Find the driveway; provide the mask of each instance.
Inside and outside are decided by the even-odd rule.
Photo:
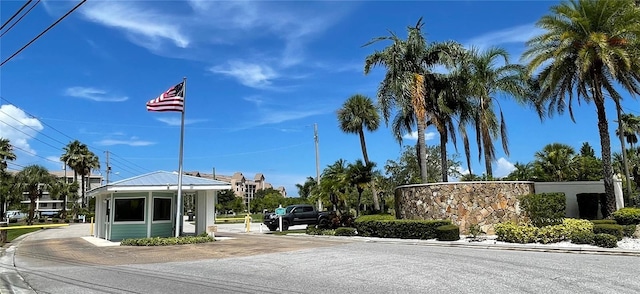
[[[220,226],[216,238],[224,240],[203,244],[196,244],[152,247],[124,246],[99,247],[81,238],[89,236],[90,229],[88,224],[74,224],[67,227],[48,229],[31,234],[19,241],[15,254],[23,263],[32,266],[64,266],[69,264],[106,265],[138,264],[223,258],[264,254],[338,245],[352,242],[348,240],[343,240],[308,238],[284,238],[267,234],[251,233],[238,233],[238,228],[233,224]]]

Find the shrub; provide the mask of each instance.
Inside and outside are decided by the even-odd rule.
[[[39,218],[38,221],[40,223],[44,223],[45,222],[45,218]]]
[[[566,210],[566,198],[564,193],[544,193],[540,194],[532,194],[520,196],[519,198],[521,206],[531,220],[532,224],[537,227],[542,227],[548,225],[553,225],[560,224],[564,218]]]
[[[633,237],[634,234],[636,230],[636,225],[623,225],[623,236],[625,237],[629,237],[629,238]]]
[[[616,221],[617,223],[621,225],[640,224],[640,208],[627,207],[619,210],[613,213],[613,217]]]
[[[369,221],[374,221],[391,220],[395,220],[395,216],[388,214],[373,214],[371,215],[364,215],[360,216],[355,220],[356,222]]]
[[[594,224],[590,221],[587,220],[567,218],[563,220],[563,224],[567,230],[568,235],[567,236],[568,239],[572,239],[572,238],[574,234],[583,233],[592,233]]]
[[[613,224],[596,224],[598,225],[594,225],[593,232],[596,234],[608,234],[614,236],[618,241],[623,239],[623,228],[621,225]]]
[[[571,242],[575,244],[593,244],[593,242],[595,234],[592,232],[579,232],[574,234],[573,234],[571,238]]]
[[[66,223],[70,223],[70,220],[69,219],[65,219],[64,222]]]
[[[597,218],[598,210],[598,204],[600,197],[599,193],[578,193],[576,196],[578,205],[579,213],[579,217],[583,219],[587,219],[591,220]]]
[[[503,241],[513,243],[531,243],[536,242],[537,238],[537,234],[538,228],[533,226],[527,225],[520,226],[510,222],[497,224],[493,227],[498,238],[496,239],[499,241]]]
[[[613,248],[617,247],[617,240],[616,236],[611,235],[607,234],[595,234],[593,238],[593,241],[592,245],[605,248]]]
[[[446,225],[440,226],[436,228],[436,233],[437,237],[436,237],[438,241],[455,241],[460,239],[460,231],[458,226],[453,224],[449,224],[451,225]]]
[[[617,224],[617,221],[612,219],[603,219],[601,220],[592,220],[590,221],[594,224]]]
[[[334,234],[337,236],[356,236],[356,230],[355,228],[345,227],[341,227],[336,229]]]
[[[320,235],[322,230],[317,228],[317,227],[312,225],[308,225],[305,232],[308,235]]]
[[[471,238],[475,239],[479,237],[481,235],[486,233],[482,230],[482,229],[478,224],[474,224],[469,227],[468,232]]]
[[[162,246],[175,245],[190,244],[203,243],[215,241],[212,237],[208,236],[204,237],[196,236],[197,237],[190,236],[185,237],[170,237],[166,238],[156,237],[149,238],[129,239],[125,239],[121,241],[120,246]]]
[[[365,220],[358,218],[355,222],[355,226],[359,235],[367,237],[397,238],[408,239],[431,239],[436,238],[436,228],[443,225],[451,224],[450,220]]]
[[[553,243],[559,242],[568,239],[569,231],[565,225],[561,224],[559,225],[546,226],[538,229],[537,236],[539,242],[544,244]]]

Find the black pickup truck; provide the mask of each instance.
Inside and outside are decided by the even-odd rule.
[[[327,212],[320,212],[316,210],[314,206],[306,204],[300,204],[296,205],[290,205],[285,208],[285,215],[282,216],[282,231],[288,230],[288,226],[299,225],[318,225],[324,223],[328,223],[329,217]],[[270,231],[276,231],[279,226],[279,216],[274,213],[264,215],[263,223],[268,227]]]

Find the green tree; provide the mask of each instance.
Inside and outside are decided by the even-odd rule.
[[[13,150],[13,147],[8,139],[0,138],[0,219],[4,219],[5,215],[4,207],[6,202],[12,199],[11,195],[12,181],[12,175],[7,172],[8,165],[8,161],[13,161],[17,158]]]
[[[379,65],[386,68],[386,74],[378,89],[378,103],[386,124],[391,118],[392,109],[396,109],[396,114],[392,126],[396,140],[401,143],[403,134],[411,132],[415,124],[418,138],[417,146],[418,158],[422,183],[427,183],[428,179],[426,163],[426,149],[425,132],[429,115],[429,109],[426,97],[427,93],[426,86],[431,78],[433,68],[438,65],[453,65],[453,52],[458,48],[457,44],[451,42],[445,43],[434,43],[428,44],[422,32],[423,23],[421,17],[415,25],[408,27],[408,35],[406,41],[400,38],[392,31],[389,36],[375,38],[364,46],[370,45],[382,41],[392,41],[389,46],[366,57],[364,71],[367,75],[372,68]]]
[[[534,166],[532,163],[528,163],[524,164],[524,163],[517,162],[513,164],[515,169],[508,175],[504,178],[505,180],[518,181],[531,181],[535,179]]]
[[[74,182],[77,182],[77,176],[81,175],[81,207],[86,207],[85,195],[86,191],[85,186],[86,182],[85,177],[90,176],[92,170],[99,169],[100,165],[99,158],[92,152],[88,149],[87,145],[82,143],[76,139],[64,147],[64,152],[59,159],[72,169],[74,173]]]
[[[469,52],[466,60],[461,63],[467,75],[466,93],[471,101],[474,110],[470,122],[476,132],[479,160],[484,156],[486,174],[489,179],[493,177],[492,165],[496,158],[494,143],[500,136],[504,152],[509,156],[507,129],[502,110],[497,101],[498,95],[507,95],[513,97],[519,102],[524,104],[531,95],[529,79],[525,66],[509,63],[509,55],[505,49],[493,47],[481,52],[473,47]],[[498,108],[499,118],[496,114],[496,107]],[[466,152],[470,149],[465,145]],[[465,155],[469,157],[469,152]],[[505,65],[497,65],[502,63]]]
[[[384,166],[384,170],[390,182],[394,187],[402,185],[421,183],[419,168],[416,159],[417,155],[415,146],[405,146],[397,160],[387,160]],[[440,149],[436,146],[427,146],[426,148],[428,156],[427,167],[429,171],[438,171],[442,169],[440,159],[439,161]],[[448,166],[444,169],[448,171],[448,176],[461,177],[460,169],[461,165],[455,156],[449,156],[447,162]],[[430,181],[435,181],[435,177],[437,177],[437,173],[430,173]]]
[[[569,181],[575,178],[575,171],[573,161],[575,154],[575,150],[569,145],[558,143],[554,143],[544,146],[542,150],[535,153],[534,166],[542,173],[537,176],[542,180],[556,182]]]
[[[371,99],[365,95],[356,94],[347,99],[341,108],[337,112],[337,116],[340,127],[341,130],[346,133],[354,133],[359,135],[361,148],[363,155],[364,163],[367,165],[371,163],[368,157],[364,133],[365,129],[371,132],[376,131],[380,124],[380,117],[376,107]],[[374,210],[380,210],[379,200],[374,190],[373,195]]]
[[[321,175],[320,185],[312,191],[311,196],[308,201],[315,203],[319,198],[322,202],[326,206],[334,205],[339,210],[348,210],[349,208],[347,200],[350,190],[350,184],[346,160],[340,159],[335,162],[324,169]]]
[[[48,189],[49,194],[51,199],[58,200],[63,200],[62,208],[60,212],[60,217],[65,220],[67,216],[67,206],[68,200],[78,200],[78,183],[76,182],[68,183],[65,178],[64,181],[59,180],[53,181],[49,184]]]
[[[306,200],[310,195],[312,191],[317,185],[317,181],[312,177],[307,177],[307,178],[304,183],[305,184],[296,184],[296,188],[298,189],[298,194],[301,199]]]
[[[278,197],[284,198],[281,193],[277,190],[272,188],[265,188],[267,189],[263,189],[255,191],[253,200],[254,199],[258,199],[266,197],[268,195],[272,195],[272,194]]]
[[[371,162],[367,164],[358,159],[353,164],[349,164],[347,168],[347,175],[349,179],[349,183],[354,187],[355,187],[358,194],[356,209],[356,217],[360,215],[360,208],[362,200],[362,195],[366,187],[371,183],[373,176],[373,169],[376,164]],[[379,210],[379,206],[378,208],[375,210]]]
[[[588,103],[593,102],[596,108],[601,147],[601,153],[606,199],[606,217],[616,210],[612,173],[610,138],[605,107],[605,97],[611,97],[618,106],[622,98],[616,89],[616,84],[633,95],[640,94],[640,63],[638,59],[640,48],[640,9],[635,8],[633,0],[571,0],[552,7],[550,14],[543,16],[536,24],[546,32],[527,41],[528,49],[523,53],[523,58],[529,60],[529,73],[538,73],[537,79],[540,90],[539,105],[547,109],[550,116],[555,112],[563,113],[567,107],[573,121],[572,102],[583,100]]]
[[[42,196],[43,191],[47,190],[55,180],[55,179],[48,171],[45,167],[38,165],[29,165],[16,174],[16,178],[15,180],[18,186],[18,190],[21,191],[26,192],[30,201],[30,205],[28,219],[28,223],[30,226],[33,222],[36,204],[36,200]]]

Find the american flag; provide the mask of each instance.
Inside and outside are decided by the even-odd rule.
[[[147,102],[146,107],[148,111],[155,111],[159,112],[172,111],[184,112],[184,82],[182,82],[170,88],[165,92],[158,97],[154,99]]]

